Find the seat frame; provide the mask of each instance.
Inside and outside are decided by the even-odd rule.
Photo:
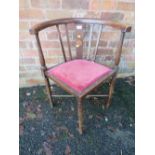
[[[117,74],[122,51],[122,47],[124,39],[125,33],[131,31],[131,26],[125,25],[118,23],[110,22],[106,22],[102,20],[98,19],[78,18],[62,18],[64,19],[59,19],[47,21],[33,26],[30,30],[30,33],[35,35],[36,40],[37,42],[39,58],[41,66],[41,70],[43,74],[44,78],[50,105],[53,107],[53,101],[52,96],[59,97],[71,97],[73,96],[77,98],[78,121],[78,125],[79,133],[82,134],[83,132],[83,113],[82,102],[83,98],[87,96],[88,97],[94,96],[99,97],[107,97],[106,106],[107,109],[110,106],[116,78]],[[111,27],[117,29],[121,31],[120,41],[119,41],[115,57],[115,64],[111,72],[106,75],[105,75],[98,79],[98,80],[88,87],[81,92],[80,93],[76,91],[70,87],[66,84],[62,82],[57,78],[51,75],[49,76],[48,77],[47,72],[49,68],[46,67],[45,59],[43,53],[39,36],[39,32],[49,27],[56,26],[58,33],[61,46],[62,50],[63,57],[65,62],[68,61],[65,52],[62,39],[61,34],[59,27],[61,25],[65,25],[66,34],[70,60],[76,59],[80,59],[82,58],[83,50],[83,36],[82,29],[79,27],[84,24],[97,24],[101,25],[101,29],[99,30],[99,34],[97,40],[93,62],[95,60],[97,52],[103,25]],[[78,25],[76,28],[77,44],[76,45],[77,57],[75,58],[72,57],[71,50],[67,25],[71,23],[73,23]],[[109,83],[109,92],[108,94],[100,95],[89,95],[90,92],[98,87],[103,83],[106,81],[110,82]],[[58,85],[72,95],[52,95],[52,92],[50,84],[49,79],[53,80]]]

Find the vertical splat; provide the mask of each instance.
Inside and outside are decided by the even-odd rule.
[[[93,61],[95,61],[98,49],[98,46],[99,44],[102,31],[103,25],[100,25],[100,26],[97,39],[96,46],[95,48]]]
[[[77,24],[76,27],[76,46],[77,58],[80,59],[83,57],[83,25],[81,24]]]
[[[92,37],[93,35],[92,36],[93,30],[93,26],[95,25],[92,25],[94,24],[90,25],[89,37],[88,44],[87,57],[88,60],[90,58],[91,46]]]
[[[69,34],[67,24],[65,24],[66,35],[67,39],[67,43],[69,52],[70,60],[72,60],[71,45],[70,47],[70,45]]]
[[[63,40],[62,39],[60,30],[59,25],[56,25],[57,30],[59,38],[59,39],[61,46],[62,51],[65,63],[67,60],[66,55],[63,43]]]

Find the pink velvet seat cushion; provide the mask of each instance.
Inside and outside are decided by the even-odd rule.
[[[51,69],[47,71],[48,76],[52,75],[53,76],[60,80],[62,82],[63,82],[70,87],[78,92],[80,92],[95,82],[96,80],[112,71],[113,70],[105,66],[98,64],[94,62],[89,61],[80,59],[76,59],[76,60],[69,61],[65,63]]]

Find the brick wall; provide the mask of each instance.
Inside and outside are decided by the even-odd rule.
[[[120,65],[120,75],[126,76],[134,73],[134,0],[20,0],[19,21],[20,32],[19,33],[19,44],[20,48],[19,53],[19,60],[20,64],[19,68],[20,74],[20,87],[37,85],[39,84],[43,84],[43,79],[39,67],[39,62],[36,45],[35,38],[29,34],[29,28],[36,23],[38,23],[47,20],[66,17],[77,17],[100,18],[107,21],[108,20],[117,21],[123,23],[130,24],[132,27],[132,32],[126,35],[124,44],[123,49],[122,57]],[[50,31],[48,30],[41,34],[42,45],[45,49],[44,53],[46,58],[46,62],[49,64],[54,64],[58,62],[62,61],[62,56],[60,50],[60,46],[58,41],[58,37],[54,29]],[[116,44],[114,38],[117,38],[116,32],[112,31],[105,34],[102,42],[104,47],[104,51],[111,51],[115,48]],[[105,60],[111,60],[111,56],[107,56]],[[109,42],[106,42],[109,38],[113,39]],[[103,54],[99,50],[99,54]]]

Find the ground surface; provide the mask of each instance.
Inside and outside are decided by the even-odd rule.
[[[78,133],[76,128],[77,126],[77,115],[76,100],[73,98],[57,98],[54,100],[56,105],[53,109],[50,108],[44,87],[38,87],[26,88],[20,89],[20,127],[19,125],[20,133],[20,155],[134,155],[135,150],[134,146],[135,141],[134,140],[135,136],[134,132],[135,128],[134,123],[134,97],[135,93],[134,82],[134,78],[132,77],[122,79],[117,80],[114,94],[110,108],[107,111],[102,108],[103,99],[86,99],[83,104],[84,106],[84,122],[85,132],[81,137]],[[108,90],[106,84],[97,90],[98,93],[105,92]],[[58,93],[64,93],[63,91],[56,87],[53,89]]]

